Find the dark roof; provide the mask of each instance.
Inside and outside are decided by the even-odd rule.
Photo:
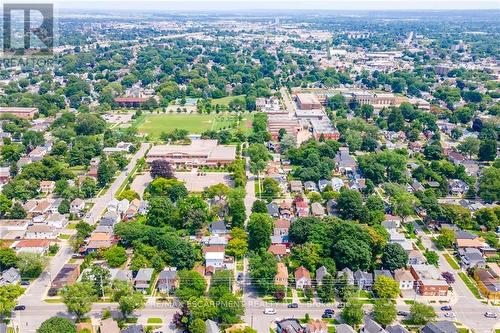
[[[478,236],[466,231],[462,230],[459,230],[455,232],[455,235],[456,239],[474,239],[478,237]]]
[[[121,333],[144,333],[144,330],[142,325],[131,325],[121,330]]]
[[[436,322],[431,322],[427,323],[424,327],[422,327],[420,332],[423,333],[457,333],[458,331],[454,324],[452,322],[448,321],[440,321]]]
[[[409,333],[409,331],[405,328],[402,326],[398,324],[395,325],[386,327],[386,331],[389,333]]]
[[[285,319],[276,322],[277,326],[280,327],[282,332],[287,333],[299,333],[304,332],[304,328],[303,328],[298,320],[294,318],[288,318],[290,319]]]

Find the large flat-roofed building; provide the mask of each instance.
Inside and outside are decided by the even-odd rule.
[[[161,159],[169,161],[173,166],[180,167],[216,166],[221,165],[227,165],[233,162],[236,158],[236,147],[219,145],[217,140],[194,140],[188,145],[157,145],[152,148],[147,155],[147,162],[150,163],[155,160]]]
[[[310,120],[310,122],[314,138],[318,140],[322,137],[326,139],[334,140],[338,140],[340,138],[340,134],[338,130],[334,127],[329,119],[326,117],[321,120],[314,119]]]
[[[38,112],[38,108],[24,107],[0,107],[0,115],[5,114],[11,114],[20,118],[27,119],[33,119]]]
[[[321,109],[321,104],[319,100],[316,95],[309,93],[299,93],[296,95],[296,99],[299,109],[304,110],[308,110]]]
[[[268,131],[271,135],[273,140],[277,140],[279,135],[279,131],[281,128],[285,129],[286,133],[295,137],[297,136],[297,134],[301,129],[300,123],[299,123],[298,119],[285,116],[268,116]]]
[[[149,99],[150,98],[144,97],[118,97],[113,100],[120,106],[123,107],[130,107],[134,108],[139,107]]]

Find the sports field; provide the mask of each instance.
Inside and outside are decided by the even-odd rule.
[[[139,133],[143,133],[155,139],[159,138],[162,132],[169,132],[176,128],[188,130],[192,134],[200,134],[205,131],[210,130],[235,129],[237,127],[238,119],[236,114],[213,114],[149,114],[142,116],[139,122],[138,129]],[[239,126],[246,134],[251,128],[251,123],[254,115],[250,113],[244,113]]]
[[[169,132],[175,129],[184,129],[193,134],[199,134],[212,128],[215,117],[215,115],[185,114],[155,114],[151,115],[146,115],[144,121],[139,125],[138,130],[140,133],[144,133],[158,139],[162,132]]]

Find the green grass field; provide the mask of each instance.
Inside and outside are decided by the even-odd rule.
[[[480,293],[476,286],[466,274],[462,272],[459,272],[458,274],[465,284],[469,289],[474,296],[478,299],[480,299],[482,298]]]
[[[158,139],[162,132],[169,132],[176,128],[188,130],[192,134],[200,134],[205,131],[210,130],[235,129],[238,119],[236,114],[214,114],[148,114],[143,116],[137,124],[139,132],[150,136],[154,139]],[[251,124],[253,120],[253,114],[249,113],[243,113],[241,121],[239,125],[243,132],[247,134],[251,132]]]
[[[194,114],[155,114],[151,115],[146,115],[144,121],[139,125],[138,130],[140,132],[151,136],[158,139],[162,132],[169,132],[175,129],[184,129],[194,134],[200,134],[205,131],[211,129],[215,118],[215,114],[206,115]]]
[[[452,268],[456,270],[460,269],[460,267],[454,259],[447,253],[443,254],[443,255],[448,263],[449,263]]]
[[[236,96],[229,96],[212,100],[212,105],[218,105],[216,104],[228,106],[231,101],[237,98],[243,99],[244,101],[245,96],[243,95],[240,95]]]

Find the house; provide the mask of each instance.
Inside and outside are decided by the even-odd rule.
[[[54,279],[51,284],[51,290],[54,291],[60,290],[60,289],[73,284],[76,282],[80,274],[80,264],[65,264],[58,273]]]
[[[283,202],[280,203],[279,208],[280,213],[280,217],[284,219],[290,219],[292,215],[292,207],[291,203],[283,201]]]
[[[8,182],[9,181],[11,177],[10,172],[10,168],[8,167],[0,167],[0,184],[4,184]]]
[[[205,322],[205,328],[206,326],[205,333],[220,333],[220,330],[216,322],[213,321],[209,319],[208,318]]]
[[[179,283],[177,275],[177,271],[176,267],[165,267],[159,274],[157,286],[158,291],[161,293],[169,293],[173,290],[177,288]]]
[[[323,217],[325,214],[325,210],[323,206],[319,202],[315,202],[311,204],[311,211],[313,216],[318,217]]]
[[[328,215],[332,216],[337,214],[337,203],[335,200],[331,199],[329,199],[326,204],[326,210]]]
[[[430,322],[420,329],[420,333],[458,333],[458,331],[455,325],[450,321],[439,321],[435,322]]]
[[[321,286],[323,278],[327,275],[328,275],[328,272],[325,266],[320,266],[316,271],[316,275],[315,280],[316,278],[316,284]]]
[[[309,207],[306,201],[301,197],[296,197],[293,202],[295,207],[296,215],[299,217],[305,217],[309,216]]]
[[[338,171],[342,173],[347,173],[352,172],[356,169],[357,165],[356,161],[354,159],[350,154],[349,152],[349,148],[345,147],[340,147],[335,159],[336,166]]]
[[[101,219],[99,222],[100,225],[111,226],[113,226],[120,221],[120,217],[117,211],[107,211],[101,218]]]
[[[469,188],[468,184],[461,180],[457,179],[453,179],[448,181],[448,186],[449,190],[452,195],[462,195],[467,192]]]
[[[20,272],[17,268],[12,267],[10,268],[5,270],[1,273],[0,280],[0,286],[4,285],[15,284],[19,283],[21,281],[21,277]]]
[[[304,182],[304,188],[305,190],[310,192],[312,191],[316,191],[318,190],[315,183],[312,181],[308,181]]]
[[[291,180],[290,183],[290,191],[293,193],[302,193],[303,190],[302,183],[300,180]]]
[[[55,231],[54,228],[48,225],[44,224],[36,224],[28,227],[25,236],[26,239],[56,239],[59,233]]]
[[[277,236],[282,237],[288,239],[289,230],[290,226],[290,221],[288,220],[283,219],[279,219],[275,221],[274,220],[274,224],[273,235],[279,237]]]
[[[362,330],[361,328],[360,333],[386,333],[388,332],[384,329],[376,322],[369,317],[367,316],[365,316],[364,320],[364,324]]]
[[[382,221],[381,223],[382,227],[389,231],[392,230],[396,231],[398,227],[398,225],[396,221]]]
[[[49,181],[45,180],[40,182],[40,192],[46,194],[50,194],[54,191],[55,187],[55,182],[53,181]]]
[[[108,318],[103,320],[102,320],[100,325],[99,327],[100,333],[120,333],[120,330],[116,321],[112,318]]]
[[[137,273],[135,278],[134,279],[134,286],[136,290],[145,291],[148,289],[151,281],[154,270],[151,268],[141,268]]]
[[[267,205],[267,210],[269,215],[274,218],[278,218],[279,216],[279,207],[276,203],[272,202],[268,204]]]
[[[59,228],[57,229],[65,228],[69,222],[68,218],[66,216],[57,212],[51,214],[46,218],[45,223],[49,226],[53,228]]]
[[[491,267],[487,269],[476,269],[474,273],[474,278],[478,285],[479,290],[484,296],[490,300],[496,300],[500,299],[500,275],[498,271],[498,266],[490,264]],[[497,268],[496,272],[492,267],[496,267]]]
[[[465,248],[475,248],[480,249],[486,246],[486,244],[479,238],[475,238],[473,239],[456,239],[455,243],[455,247],[458,249]]]
[[[296,288],[299,289],[303,289],[306,287],[310,287],[311,285],[311,278],[310,273],[305,267],[301,266],[296,269],[295,274],[295,278]]]
[[[337,277],[339,278],[343,276],[344,277],[346,278],[348,284],[353,285],[355,284],[354,276],[353,272],[348,268],[347,267],[337,273]]]
[[[374,282],[372,274],[364,271],[359,270],[355,272],[354,272],[353,276],[355,285],[357,285],[359,289],[367,290],[371,290],[372,287]]]
[[[288,285],[288,270],[285,264],[281,262],[277,262],[277,272],[274,278],[274,285],[287,287]]]
[[[75,198],[70,204],[70,213],[74,214],[79,215],[82,213],[85,208],[85,202],[81,199],[79,198]]]
[[[404,269],[399,269],[394,271],[394,280],[398,282],[400,287],[400,290],[409,290],[413,289],[415,284],[415,280],[412,274],[408,270]]]
[[[395,324],[397,325],[388,326],[386,327],[386,331],[389,333],[410,333],[408,330],[399,324]]]
[[[307,323],[306,328],[306,332],[311,333],[326,333],[328,332],[327,323],[319,319],[315,319],[317,320],[311,320]]]
[[[331,186],[331,182],[325,179],[320,179],[318,182],[318,187],[321,192],[323,192],[327,186]]]
[[[278,258],[276,259],[279,259],[287,255],[288,254],[288,250],[286,246],[283,244],[271,244],[268,249],[268,252],[272,254]]]
[[[459,248],[458,251],[461,261],[461,266],[466,269],[474,268],[476,267],[483,268],[486,266],[486,262],[482,255],[481,251],[476,248]]]
[[[85,252],[88,253],[99,250],[100,249],[105,249],[111,247],[113,243],[114,239],[113,234],[111,233],[107,233],[97,232],[93,231],[87,242]]]
[[[473,240],[478,238],[478,236],[467,231],[466,231],[459,229],[455,231],[455,238],[456,240],[460,239],[464,239]],[[442,223],[441,228],[443,228],[443,224]]]
[[[305,328],[301,325],[299,320],[294,318],[286,318],[288,319],[277,320],[276,323],[276,333],[306,333]]]
[[[221,235],[225,235],[227,233],[227,229],[225,223],[222,221],[215,221],[217,222],[212,222],[209,226],[209,231],[213,234]]]
[[[412,275],[416,281],[416,286],[419,293],[424,296],[447,296],[449,286],[447,282],[442,278],[440,273],[437,268],[431,265],[424,264],[422,265],[410,265],[410,271]]]
[[[335,332],[338,333],[356,333],[356,331],[350,326],[346,324],[340,324],[335,327]]]
[[[410,250],[412,251],[408,251],[408,265],[415,265],[424,264],[426,263],[426,259],[425,258],[421,252],[417,250]]]
[[[127,269],[119,269],[114,268],[110,269],[110,280],[124,281],[127,282],[131,283],[133,280],[132,271]]]
[[[49,240],[45,239],[25,239],[13,243],[11,247],[15,249],[17,253],[34,253],[42,255],[47,253],[50,244]]]
[[[341,178],[335,177],[331,179],[331,185],[333,190],[338,192],[344,186],[344,182]]]
[[[376,280],[378,276],[383,276],[388,277],[392,279],[394,278],[389,270],[374,270],[373,274],[374,276],[374,280]]]

